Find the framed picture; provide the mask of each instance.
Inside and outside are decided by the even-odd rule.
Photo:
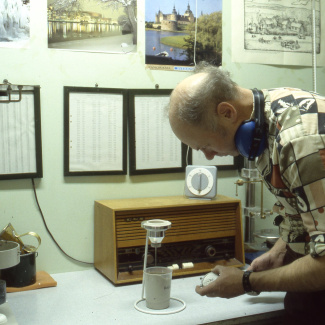
[[[120,1],[104,0],[47,0],[47,21],[48,49],[60,49],[74,51],[80,51],[122,54],[133,53],[137,53],[137,32],[138,28],[137,11],[137,0]]]
[[[127,140],[126,134],[127,126],[126,114],[127,110],[127,95],[125,90],[119,89],[76,87],[70,87],[66,86],[64,89],[64,176],[71,176],[96,175],[122,175],[126,174],[127,170],[126,156]]]
[[[192,71],[195,64],[201,61],[207,61],[219,67],[222,63],[222,0],[192,0],[184,1],[164,0],[151,0],[145,2],[145,63],[147,69],[170,71]]]
[[[9,89],[7,85],[1,85],[0,90],[0,180],[11,179],[38,178],[43,177],[42,158],[41,129],[40,94],[40,86],[16,86],[10,84]]]
[[[129,142],[130,146],[129,161],[129,165],[130,175],[169,173],[180,172],[185,171],[186,148],[174,134],[170,126],[167,114],[165,109],[168,104],[170,94],[172,90],[168,89],[138,89],[136,90],[129,90]]]

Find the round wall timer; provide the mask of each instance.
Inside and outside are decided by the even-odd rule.
[[[190,198],[206,198],[210,199],[216,197],[217,181],[217,167],[213,166],[200,166],[190,165],[186,167],[185,188],[185,195]]]

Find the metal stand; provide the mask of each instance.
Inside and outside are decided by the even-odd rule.
[[[145,252],[143,269],[142,292],[141,298],[134,303],[134,308],[141,312],[149,314],[159,315],[163,315],[176,313],[181,311],[186,308],[186,303],[182,300],[178,298],[170,297],[171,303],[172,301],[172,306],[162,311],[158,311],[151,309],[147,308],[145,304],[142,307],[142,303],[146,301],[145,294],[145,281],[144,272],[147,266],[147,261],[149,238],[152,245],[156,249],[161,246],[161,243],[164,237],[164,232],[171,227],[171,222],[162,220],[156,219],[142,222],[141,227],[145,228],[147,231],[146,237]],[[176,301],[176,306],[174,305]]]
[[[263,205],[263,180],[261,179],[258,171],[255,167],[255,162],[249,160],[245,158],[245,167],[241,171],[241,175],[245,180],[239,178],[236,182],[236,197],[238,194],[238,186],[246,185],[246,200],[244,208],[245,224],[245,244],[249,247],[253,249],[260,250],[257,246],[255,237],[263,238],[261,236],[257,236],[255,228],[255,222],[257,217],[264,219],[274,213],[270,210],[264,210]],[[260,208],[257,207],[255,201],[255,193],[256,183],[261,183],[261,191]],[[263,229],[264,236],[271,231],[270,229]],[[272,241],[274,238],[275,234],[276,233],[272,231]]]

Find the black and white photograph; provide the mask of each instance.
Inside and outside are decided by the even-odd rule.
[[[321,0],[239,0],[232,8],[232,21],[236,23],[237,28],[232,31],[232,59],[236,62],[308,66],[312,64],[312,54],[318,65],[324,64],[325,60],[324,51],[321,51],[322,45],[322,36],[325,31],[325,24],[324,19],[321,19]]]
[[[137,46],[137,4],[136,0],[47,0],[48,34],[48,47],[54,49],[62,49],[78,51],[118,53],[127,53],[136,52]]]
[[[245,49],[254,50],[301,52],[310,52],[312,47],[313,23],[311,7],[309,1],[283,1],[279,2],[271,1],[249,1],[245,0]],[[316,52],[320,53],[320,4],[318,0],[316,3],[315,18]]]
[[[30,38],[30,0],[0,0],[0,47],[17,48],[23,48],[28,46]]]

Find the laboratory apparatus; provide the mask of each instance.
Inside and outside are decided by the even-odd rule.
[[[144,260],[143,267],[142,292],[141,298],[135,302],[134,307],[139,311],[150,314],[158,314],[156,315],[170,314],[182,311],[186,308],[186,304],[183,300],[172,297],[169,299],[177,303],[173,305],[175,306],[170,306],[163,311],[159,311],[145,307],[144,302],[146,301],[145,292],[146,283],[145,278],[146,280],[145,272],[147,268],[148,249],[149,241],[151,242],[151,246],[155,248],[155,266],[157,263],[157,249],[161,247],[161,244],[165,236],[165,231],[171,228],[171,222],[166,220],[156,219],[146,220],[141,223],[141,227],[147,231],[146,235],[145,250]]]
[[[268,245],[272,245],[279,237],[279,233],[278,228],[256,230],[256,218],[265,219],[272,214],[272,210],[264,210],[263,203],[263,180],[261,179],[258,170],[254,167],[256,162],[245,159],[244,167],[241,171],[241,177],[244,179],[239,179],[235,182],[236,186],[236,197],[238,194],[238,186],[246,185],[245,202],[243,209],[245,220],[245,241],[246,249],[261,250],[265,250]],[[261,183],[260,207],[257,206],[255,201],[256,183]],[[260,243],[255,238],[262,238],[264,242]]]

